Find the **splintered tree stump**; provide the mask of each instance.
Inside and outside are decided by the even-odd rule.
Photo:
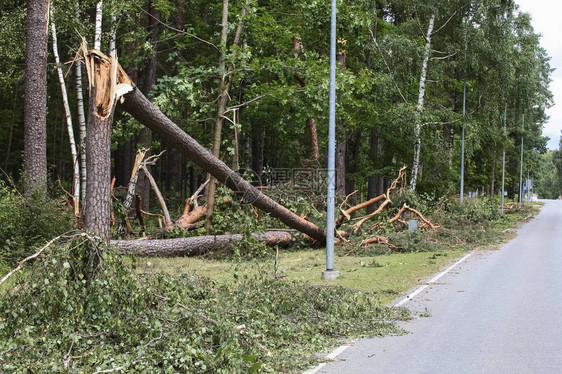
[[[145,257],[151,256],[164,257],[191,256],[204,254],[213,251],[218,251],[225,250],[234,245],[238,244],[243,238],[243,234],[233,234],[229,235],[217,235],[201,236],[185,238],[156,240],[112,240],[110,244],[118,248],[121,252],[138,256]],[[283,231],[270,231],[262,234],[255,234],[253,235],[257,240],[264,241],[270,246],[279,245],[289,245],[294,237],[291,233]]]

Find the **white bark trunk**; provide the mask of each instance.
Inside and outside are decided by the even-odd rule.
[[[117,25],[117,20],[116,16],[112,12],[111,17],[111,33],[109,43],[109,49],[110,55],[111,57],[114,53],[116,56],[116,35],[117,29],[116,31]]]
[[[97,3],[96,7],[95,28],[94,49],[99,50],[101,50],[101,42],[102,28],[103,4],[103,0],[101,0]]]
[[[226,86],[226,48],[228,28],[228,14],[229,0],[223,0],[221,40],[221,53],[219,59],[219,70],[221,74],[221,78],[219,86],[219,95],[217,113],[215,118],[214,137],[212,148],[212,154],[219,159],[220,153],[220,147],[223,118],[228,97],[228,89]],[[208,177],[210,181],[207,188],[207,206],[208,204],[207,217],[205,223],[205,228],[208,234],[209,233],[215,202],[215,195],[216,189],[214,177],[210,173]]]
[[[84,102],[82,80],[82,61],[78,58],[75,63],[76,85],[77,109],[79,129],[79,152],[80,156],[81,188],[81,200],[83,203],[82,209],[84,206],[86,191],[87,170],[86,163],[86,120],[84,108]],[[76,10],[76,15],[77,19],[80,19],[79,7]]]
[[[58,77],[61,88],[65,116],[69,138],[73,165],[73,194],[75,201],[74,210],[75,208],[75,214],[78,214],[80,201],[80,169],[76,144],[74,134],[71,114],[64,77],[61,66],[60,59],[58,52],[56,28],[55,24],[53,20],[52,9],[50,15],[51,21],[51,26],[53,45],[52,43],[53,53],[57,68]]]
[[[426,80],[427,70],[431,49],[431,39],[434,27],[435,15],[432,15],[429,22],[423,59],[422,64],[422,69],[420,79],[418,101],[416,112],[415,137],[414,152],[414,157],[410,182],[410,189],[414,192],[416,189],[417,179],[419,171],[419,165],[421,142],[421,115],[423,110],[426,87]]]

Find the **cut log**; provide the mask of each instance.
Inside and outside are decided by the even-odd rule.
[[[245,202],[253,205],[283,222],[289,227],[304,233],[321,243],[325,243],[325,233],[314,224],[303,219],[261,192],[228,167],[225,163],[218,159],[169,119],[144,96],[135,86],[132,91],[125,95],[123,106],[125,110],[141,123],[160,135],[165,141],[179,150],[188,158],[243,198]]]
[[[167,257],[198,255],[213,251],[224,250],[239,243],[243,238],[243,234],[232,234],[230,235],[215,235],[173,239],[155,240],[112,240],[110,244],[119,248],[122,252],[144,257],[152,256]],[[284,245],[288,244],[292,241],[293,237],[291,233],[283,231],[271,231],[261,234],[253,234],[257,240],[264,241],[270,246],[277,245]]]

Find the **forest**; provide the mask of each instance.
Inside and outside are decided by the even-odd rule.
[[[326,169],[329,24],[330,4],[324,1],[233,1],[227,2],[167,1],[76,2],[52,1],[48,39],[45,147],[44,177],[54,189],[63,188],[76,198],[77,210],[85,199],[87,90],[86,73],[78,58],[82,38],[108,55],[114,49],[129,78],[167,117],[232,168],[252,175],[254,184],[280,184],[294,171]],[[524,137],[524,172],[536,170],[541,156],[547,150],[541,133],[547,107],[552,104],[548,87],[550,72],[549,59],[530,23],[529,14],[519,13],[514,1],[435,1],[424,4],[407,1],[355,1],[343,3],[338,7],[337,189],[342,197],[356,190],[367,199],[379,195],[391,183],[401,165],[407,165],[413,191],[439,196],[459,191],[462,128],[466,133],[465,189],[495,196],[501,189],[502,150],[506,151],[506,190],[511,198],[519,194],[520,140]],[[111,128],[111,172],[116,190],[128,187],[137,149],[145,148],[153,156],[165,151],[154,165],[147,167],[169,204],[177,208],[206,180],[206,172],[117,105]],[[3,0],[1,10],[1,106],[0,139],[4,146],[3,175],[20,181],[24,172],[24,96],[26,3]],[[159,209],[146,174],[141,169],[137,187],[145,212]],[[57,69],[61,70],[66,92],[64,101]],[[55,25],[58,57],[52,52]],[[466,113],[463,118],[463,91],[466,86]],[[97,13],[99,23],[95,42]]]
[[[85,326],[74,313],[58,327],[57,334],[71,325],[84,332],[61,338],[36,356],[53,358],[52,372],[81,368],[112,368],[108,352],[115,348],[128,371],[154,364],[153,371],[178,357],[154,359],[113,346],[84,359],[71,359],[74,343],[84,350],[114,338],[90,331],[91,327],[124,329],[122,322],[112,319],[114,299],[126,303],[126,296],[111,286],[122,283],[133,296],[129,312],[137,316],[126,336],[153,351],[185,343],[165,326],[186,310],[199,322],[188,328],[212,331],[211,341],[188,340],[198,352],[185,368],[217,373],[216,368],[242,367],[249,372],[282,367],[256,358],[268,354],[262,343],[239,336],[182,299],[200,291],[204,313],[216,313],[209,302],[247,289],[205,291],[205,285],[184,278],[177,284],[165,278],[142,280],[123,270],[130,261],[100,249],[110,243],[125,252],[143,255],[192,255],[230,247],[241,257],[259,255],[296,238],[303,246],[322,246],[326,237],[326,210],[330,25],[330,2],[317,0],[83,0],[0,0],[0,199],[0,269],[10,271],[0,285],[23,267],[22,258],[33,260],[55,244],[58,252],[38,265],[46,273],[45,289],[39,291],[33,271],[23,272],[30,288],[17,286],[6,294],[24,292],[37,303],[45,303],[44,316],[34,316],[35,329],[61,313],[59,301],[76,313],[101,308]],[[391,250],[408,250],[408,245],[388,241],[390,229],[405,223],[403,215],[417,217],[426,232],[439,228],[447,213],[462,214],[473,222],[497,218],[503,183],[506,200],[518,202],[527,174],[540,198],[558,198],[562,189],[562,151],[548,151],[542,130],[553,102],[549,86],[553,68],[527,13],[520,12],[514,0],[351,0],[337,2],[336,179],[338,245],[385,245]],[[26,331],[22,341],[11,340],[0,362],[10,361],[10,370],[18,371],[16,348],[40,338],[34,332],[0,317],[0,338],[9,329]],[[481,197],[463,209],[450,204],[463,197]],[[341,291],[342,302],[373,302]],[[161,302],[160,317],[141,313]],[[243,356],[218,350],[217,339]],[[84,291],[72,288],[73,302],[67,292],[74,281],[86,286]],[[24,304],[12,315],[29,316]],[[355,219],[350,215],[364,208],[368,215]],[[298,288],[306,300],[315,291]],[[211,346],[217,362],[205,359]],[[44,371],[48,364],[27,363]],[[368,220],[378,221],[368,230],[365,224]],[[59,358],[63,345],[69,354]],[[49,301],[44,291],[57,295]],[[139,336],[153,337],[147,344]]]

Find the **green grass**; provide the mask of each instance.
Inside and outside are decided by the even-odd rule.
[[[335,285],[351,289],[374,292],[380,294],[382,302],[387,303],[410,288],[425,277],[436,272],[462,254],[462,250],[452,250],[435,253],[426,252],[393,254],[369,256],[335,256],[335,268],[340,271],[340,276],[336,280],[328,282],[321,280],[321,274],[325,267],[325,251],[321,248],[295,251],[279,251],[279,257],[277,274],[287,280],[295,280],[307,282],[313,285]],[[241,262],[229,260],[211,260],[200,258],[159,258],[139,259],[137,270],[141,272],[146,272],[178,274],[183,273],[194,274],[217,281],[221,283],[226,283],[242,277],[252,277],[256,275],[274,278],[274,253],[267,258]]]
[[[335,267],[340,273],[339,278],[328,282],[321,280],[321,274],[325,267],[325,249],[279,250],[277,269],[277,276],[287,280],[303,281],[312,285],[334,285],[350,289],[377,293],[384,304],[388,303],[427,277],[437,272],[467,251],[482,248],[494,248],[513,237],[513,233],[506,230],[516,225],[525,218],[538,212],[541,206],[534,204],[532,208],[524,208],[513,213],[507,214],[484,227],[479,224],[467,224],[459,222],[453,222],[436,231],[419,233],[411,236],[398,233],[394,239],[404,241],[408,247],[422,249],[400,253],[392,253],[380,246],[372,246],[364,250],[357,246],[352,250],[342,246],[336,247]],[[265,278],[274,278],[275,253],[272,249],[268,257],[249,260],[242,260],[232,257],[224,259],[194,258],[140,258],[138,264],[137,271],[144,273],[192,274],[213,280],[225,285],[238,279],[259,276]]]

